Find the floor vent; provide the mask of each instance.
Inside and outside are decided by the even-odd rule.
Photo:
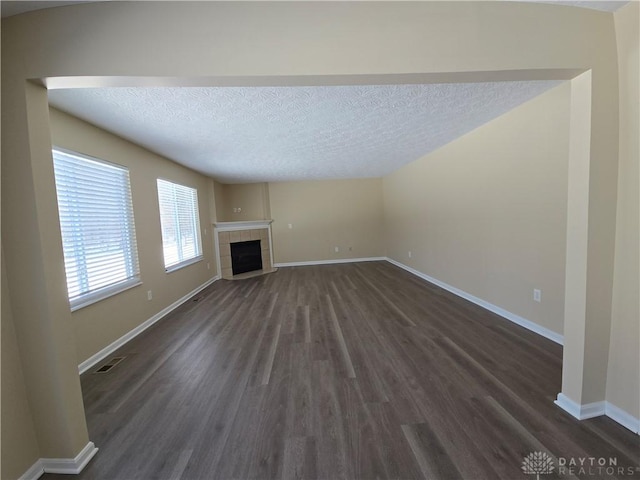
[[[94,373],[106,373],[108,372],[125,358],[126,357],[114,357],[95,371]]]

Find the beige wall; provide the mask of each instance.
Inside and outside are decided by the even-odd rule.
[[[618,132],[618,90],[614,16],[602,12],[514,2],[158,2],[101,2],[39,11],[2,20],[2,232],[12,304],[21,358],[31,359],[22,366],[42,456],[73,458],[86,443],[87,435],[76,368],[77,360],[70,317],[65,311],[64,270],[59,260],[60,238],[55,229],[56,215],[46,94],[26,79],[63,76],[92,85],[121,81],[126,86],[133,77],[144,77],[147,84],[180,86],[187,83],[236,85],[362,83],[389,80],[388,75],[494,71],[498,77],[510,76],[509,71],[519,71],[522,79],[533,73],[545,79],[559,69],[591,69],[593,74],[593,114],[590,158],[587,321],[610,324],[616,208]],[[597,398],[606,379],[598,378],[588,387]]]
[[[216,188],[217,210],[218,221],[224,222],[237,221],[260,220],[269,219],[269,207],[268,188],[266,183],[240,184],[221,184],[216,181]],[[233,211],[238,208],[240,211]]]
[[[2,262],[2,273],[1,360],[2,367],[1,384],[1,417],[2,433],[0,478],[7,480],[17,479],[38,460],[40,454],[23,377],[22,364],[19,353],[9,296],[3,257]]]
[[[209,205],[208,207],[209,213],[208,223],[207,228],[213,228],[213,226],[217,221],[217,208],[216,187],[217,183],[214,179],[210,178],[208,180],[208,190],[207,194]]]
[[[611,337],[607,384],[607,401],[640,419],[640,295],[640,153],[638,132],[640,132],[639,63],[639,41],[640,3],[632,2],[614,13],[618,51],[620,114],[620,134],[615,264]]]
[[[229,207],[227,203],[227,195],[226,191],[227,185],[219,182],[213,179],[213,185],[215,204],[215,213],[216,221],[224,222],[229,221],[227,215],[229,211]]]
[[[217,269],[213,253],[213,237],[210,223],[209,200],[208,196],[210,179],[73,117],[51,108],[51,136],[54,145],[107,160],[129,168],[141,275],[143,284],[72,313],[72,319],[75,330],[79,364],[214,276]],[[156,181],[159,177],[198,189],[198,197],[204,260],[171,273],[165,273]],[[147,301],[147,290],[153,291],[153,300]],[[59,259],[63,253],[58,252]]]
[[[569,104],[570,84],[564,83],[436,151],[384,178],[384,195],[387,255],[395,260],[558,333],[563,333]],[[533,288],[542,289],[542,303],[533,301]]]
[[[271,203],[273,247],[275,263],[374,257],[384,256],[382,201],[382,179],[360,179],[352,180],[290,182],[269,183],[269,194]],[[339,252],[335,252],[335,247],[339,247]]]

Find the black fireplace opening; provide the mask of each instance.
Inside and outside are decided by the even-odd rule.
[[[230,244],[231,251],[232,269],[234,275],[238,274],[262,269],[261,243],[260,240],[251,240],[253,241],[238,242]]]

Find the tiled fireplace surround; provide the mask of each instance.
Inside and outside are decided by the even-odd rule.
[[[260,240],[263,267],[262,272],[267,273],[273,271],[271,240],[271,230],[270,225],[273,220],[265,220],[261,221],[231,222],[218,222],[214,224],[216,233],[216,251],[220,268],[221,277],[224,279],[234,279],[232,270],[230,245],[233,243],[254,240]]]

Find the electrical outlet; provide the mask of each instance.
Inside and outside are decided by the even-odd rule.
[[[340,247],[336,246],[335,245],[334,250],[337,254],[339,252],[339,248]]]
[[[408,257],[411,258],[412,258],[412,252],[410,251],[408,251]]]
[[[210,264],[208,261],[207,266],[207,270],[211,269],[210,268]]]
[[[534,301],[539,302],[541,302],[541,290],[539,289],[534,289],[533,292],[533,297]]]
[[[152,300],[153,297],[152,290],[148,290],[147,293],[147,298],[149,301]]]
[[[288,225],[288,229],[292,229],[293,227],[293,226],[290,222]]]

